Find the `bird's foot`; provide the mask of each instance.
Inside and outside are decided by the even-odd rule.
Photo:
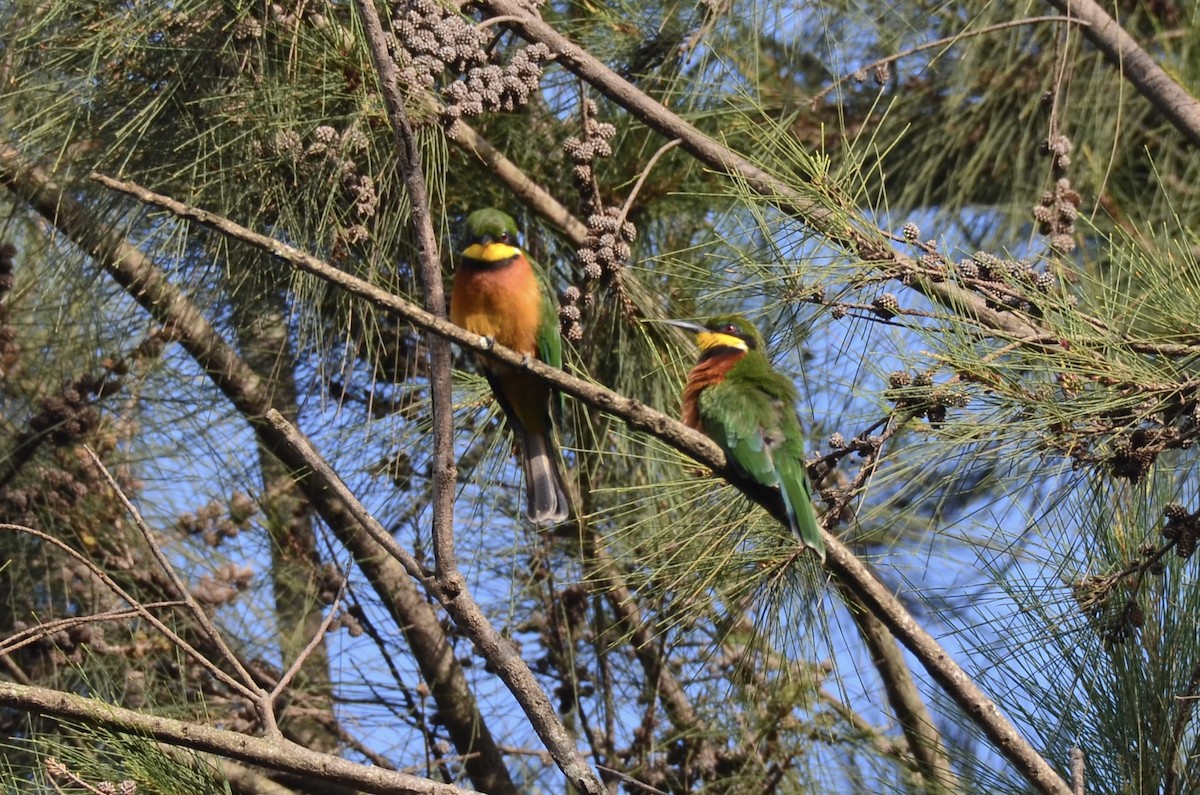
[[[491,350],[495,346],[495,342],[494,338],[484,335],[479,338],[479,345],[485,350]]]

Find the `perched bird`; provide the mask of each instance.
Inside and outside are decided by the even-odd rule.
[[[700,351],[699,361],[688,375],[682,399],[682,422],[712,438],[724,451],[732,467],[766,487],[780,486],[790,528],[798,540],[825,561],[825,548],[813,510],[804,457],[803,433],[795,407],[797,392],[792,381],[772,368],[763,350],[763,338],[747,319],[732,314],[713,317],[702,325],[681,320],[669,323],[695,332]]]
[[[473,212],[466,221],[468,243],[454,274],[450,313],[454,323],[509,348],[557,367],[562,365],[562,344],[554,301],[525,252],[517,244],[517,228],[513,218],[496,209],[483,209]],[[525,372],[481,357],[480,365],[518,441],[527,489],[526,516],[537,525],[561,522],[568,517],[570,507],[559,466],[560,455],[553,437],[552,402],[560,398],[549,386]]]

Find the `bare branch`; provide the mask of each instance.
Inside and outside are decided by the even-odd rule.
[[[1200,147],[1200,102],[1180,84],[1169,76],[1145,50],[1094,0],[1050,0],[1051,4],[1067,15],[1084,23],[1081,31],[1117,68],[1121,74],[1195,146]]]
[[[113,609],[87,615],[69,617],[43,622],[11,634],[0,640],[0,655],[5,657],[41,639],[50,637],[56,632],[76,626],[114,621],[126,621],[143,616],[141,610],[170,609],[184,606],[184,602],[172,600],[142,603],[136,608]]]
[[[256,737],[193,723],[145,714],[92,699],[52,689],[0,682],[0,706],[83,722],[120,732],[149,736],[170,745],[211,753],[293,775],[355,787],[363,791],[383,795],[462,795],[472,791],[402,773],[364,765],[332,755],[317,752],[283,739]]]
[[[380,82],[395,139],[400,168],[408,195],[419,265],[418,271],[426,310],[442,320],[446,318],[446,300],[443,289],[437,243],[430,214],[430,205],[415,134],[409,121],[399,89],[396,66],[389,52],[383,29],[373,0],[354,0],[363,21],[369,47]],[[430,384],[434,449],[433,462],[433,547],[438,575],[445,583],[451,581],[457,572],[453,530],[453,502],[457,478],[453,441],[452,358],[449,341],[435,335],[427,335],[430,363]]]
[[[151,529],[146,523],[136,506],[130,501],[94,450],[85,444],[85,451],[131,517],[147,546],[170,582],[177,595],[183,600],[203,633],[218,651],[221,656],[241,677],[247,690],[255,694],[252,701],[266,736],[277,738],[281,736],[267,692],[260,687],[226,643],[223,636],[180,578],[160,548]]]
[[[960,792],[962,788],[952,769],[946,748],[893,636],[871,612],[851,609],[850,612],[870,653],[872,662],[881,677],[890,704],[905,736],[908,750],[923,778],[926,792],[942,794]]]
[[[331,625],[346,591],[349,572],[349,563],[343,571],[338,590],[325,616],[318,629],[305,647],[284,673],[269,695],[272,701],[278,697],[299,672],[305,661],[319,645]]]

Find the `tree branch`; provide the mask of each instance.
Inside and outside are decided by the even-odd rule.
[[[368,44],[393,132],[400,169],[408,195],[410,213],[417,251],[419,278],[427,312],[443,320],[446,316],[446,300],[442,283],[438,246],[430,215],[430,205],[415,134],[409,121],[399,89],[396,65],[390,55],[381,22],[373,0],[354,0],[363,22]],[[426,334],[430,363],[430,389],[432,406],[433,454],[433,548],[438,576],[445,583],[454,579],[457,573],[453,528],[453,502],[457,479],[456,461],[453,446],[452,359],[449,341],[435,335]]]
[[[0,682],[0,704],[8,708],[82,722],[120,732],[148,736],[170,745],[214,754],[297,776],[355,787],[363,791],[383,795],[462,795],[470,791],[451,785],[439,783],[407,774],[364,765],[334,756],[313,751],[286,740],[256,737],[188,722],[150,715],[53,689]]]
[[[267,251],[303,271],[316,276],[463,347],[532,374],[592,406],[626,421],[632,428],[649,433],[722,476],[784,523],[787,519],[779,492],[744,478],[728,468],[723,451],[708,438],[673,419],[636,401],[517,353],[434,316],[415,305],[340,270],[304,252],[247,229],[231,221],[162,196],[135,185],[93,173],[94,180]],[[931,677],[937,681],[1019,772],[1041,792],[1068,795],[1068,785],[1019,732],[998,707],[871,572],[845,545],[823,528],[822,532],[827,550],[827,569],[917,657]]]
[[[605,795],[606,790],[596,774],[579,753],[572,738],[528,666],[484,616],[456,565],[453,531],[453,502],[457,479],[453,439],[452,362],[449,339],[429,333],[434,442],[434,497],[433,544],[440,597],[444,605],[485,654],[528,715],[534,728],[575,790],[593,795]],[[399,91],[396,66],[390,54],[373,0],[355,0],[366,30],[369,45],[399,151],[400,168],[406,184],[416,237],[422,286],[427,311],[438,320],[446,323],[446,300],[442,289],[441,270],[416,140]]]
[[[1094,0],[1050,0],[1051,5],[1073,18],[1083,22],[1082,33],[1094,45],[1117,67],[1118,71],[1196,147],[1200,147],[1200,102],[1162,69],[1152,57]]]
[[[874,614],[851,608],[850,612],[869,650],[872,662],[878,671],[905,738],[909,753],[924,781],[924,790],[932,795],[945,795],[962,791],[961,784],[952,770],[946,748],[897,645],[893,636]]]

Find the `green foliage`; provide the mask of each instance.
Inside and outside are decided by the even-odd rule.
[[[834,532],[855,546],[1065,775],[1072,746],[1085,749],[1088,793],[1186,791],[1195,778],[1198,639],[1193,631],[1195,452],[1200,402],[1195,160],[1185,142],[1065,20],[1029,20],[1042,6],[973,2],[879,6],[736,0],[698,4],[584,1],[543,5],[540,16],[654,98],[779,181],[780,196],[717,173],[552,61],[527,103],[462,119],[592,231],[556,228],[439,114],[449,95],[403,86],[418,137],[447,279],[463,242],[451,233],[478,206],[509,210],[558,290],[569,370],[673,415],[694,349],[661,319],[742,311],[764,330],[773,366],[795,378],[815,479]],[[49,170],[88,206],[91,222],[137,244],[255,369],[344,480],[403,545],[426,559],[434,476],[425,341],[407,323],[211,230],[118,199],[85,179],[91,169],[123,177],[300,247],[395,294],[421,302],[409,205],[371,58],[353,4],[140,3],[13,0],[0,10],[0,121],[5,145]],[[521,524],[520,474],[494,404],[470,357],[456,358],[457,544],[470,589],[532,666],[595,762],[663,791],[741,791],[769,780],[781,791],[920,791],[925,784],[842,597],[764,511],[669,447],[578,401],[568,401],[565,446],[578,491],[579,520],[544,533]],[[309,509],[274,502],[281,477],[208,376],[97,267],[99,260],[51,231],[15,192],[3,194],[0,238],[16,246],[16,282],[3,290],[0,446],[13,468],[0,485],[0,518],[51,532],[147,602],[166,597],[123,510],[80,461],[85,442],[114,467],[241,656],[277,677],[330,603],[347,553],[325,524],[288,536]],[[297,688],[336,724],[314,747],[353,746],[428,775],[466,780],[437,701],[387,607],[390,594],[355,568],[313,683]],[[137,705],[252,727],[206,674],[134,625],[113,620],[102,643],[54,636],[12,657],[37,683],[70,688],[85,682],[131,706],[126,677],[144,667]],[[3,550],[24,564],[4,572],[3,638],[34,624],[122,606],[74,563],[32,536],[8,535]],[[183,763],[142,739],[50,726],[38,741],[89,782],[130,778],[146,791],[223,792],[200,760]],[[1024,791],[963,711],[920,681],[963,791]],[[1198,85],[1197,33],[1180,4],[1134,4],[1121,19],[1183,85]],[[494,731],[511,747],[541,747],[514,702],[459,635],[447,638]],[[528,44],[501,21],[487,25],[490,65],[510,66]],[[509,753],[507,763],[529,788],[562,789],[550,764]],[[86,374],[98,382],[79,402],[66,399]],[[691,715],[662,695],[676,681]]]
[[[77,787],[91,786],[102,792],[105,785],[117,791],[122,787],[137,787],[134,791],[151,795],[229,795],[232,791],[219,767],[197,753],[178,751],[169,753],[150,738],[115,733],[84,725],[63,727],[72,741],[64,746],[60,740],[45,743],[44,775],[66,791],[78,791]]]

